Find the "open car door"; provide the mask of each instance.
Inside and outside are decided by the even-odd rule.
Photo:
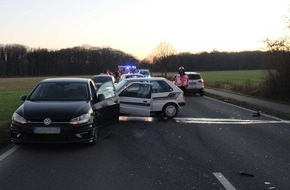
[[[114,85],[112,81],[108,81],[102,84],[101,84],[97,90],[96,95],[98,100],[99,101],[94,104],[94,109],[96,110],[97,118],[97,123],[102,126],[106,126],[106,125],[115,123],[119,122],[119,112],[120,108],[118,96],[116,94]]]
[[[152,100],[151,96],[152,90],[152,84],[148,83],[140,82],[135,82],[137,83],[132,83],[128,85],[124,90],[119,93],[120,109],[120,114],[130,115],[141,116],[150,116],[150,114],[152,106]]]

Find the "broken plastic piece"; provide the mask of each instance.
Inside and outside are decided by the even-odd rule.
[[[256,117],[261,116],[261,111],[256,111],[258,112],[253,113],[253,117]]]
[[[252,174],[241,171],[240,174],[241,175],[250,177],[254,177],[254,175]]]

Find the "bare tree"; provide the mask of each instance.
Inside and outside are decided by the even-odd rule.
[[[161,42],[153,51],[153,61],[155,64],[159,64],[161,65],[161,69],[162,75],[164,72],[165,77],[167,77],[167,73],[168,65],[170,60],[169,58],[170,56],[175,54],[176,52],[175,48],[169,43],[167,42]]]
[[[289,36],[284,36],[279,39],[275,40],[271,40],[267,39],[265,42],[268,50],[269,50],[271,56],[270,59],[269,64],[271,64],[271,68],[274,68],[274,70],[268,69],[267,74],[267,76],[265,80],[265,95],[269,98],[279,99],[282,100],[289,101],[290,99],[289,94],[290,96],[290,83],[289,79],[290,73],[290,41]],[[288,17],[287,22],[288,30],[290,30],[290,20]]]

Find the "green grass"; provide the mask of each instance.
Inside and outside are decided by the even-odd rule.
[[[29,92],[29,90],[17,90],[13,91],[1,91],[0,94],[0,117],[0,148],[9,142],[9,126],[13,112],[22,104],[22,101],[20,100],[20,96],[24,94],[28,94]]]
[[[200,72],[202,76],[205,81],[205,84],[208,86],[214,86],[216,82],[228,82],[240,85],[243,84],[244,84],[250,81],[253,85],[257,85],[261,84],[264,80],[265,76],[265,71],[261,70],[244,70],[242,71],[214,71]]]

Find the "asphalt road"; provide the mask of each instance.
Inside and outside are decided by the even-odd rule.
[[[256,189],[290,189],[290,154],[289,150],[290,138],[290,128],[289,121],[282,120],[262,114],[261,116],[255,117],[253,111],[245,109],[206,97],[192,96],[186,98],[186,108],[180,111],[178,116],[172,120],[165,120],[153,118],[123,117],[120,123],[101,130],[100,139],[95,146],[81,145],[25,145],[8,147],[0,152],[0,190],[61,190],[65,189],[78,190],[93,190],[97,189],[106,190],[158,190],[227,189]]]

